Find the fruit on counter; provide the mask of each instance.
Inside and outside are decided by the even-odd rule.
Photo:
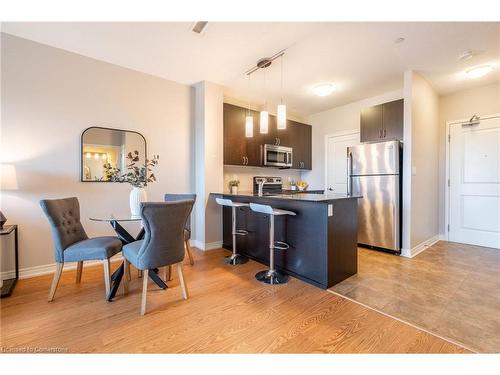
[[[296,183],[297,188],[302,191],[306,189],[308,187],[308,183],[304,181],[300,181]]]

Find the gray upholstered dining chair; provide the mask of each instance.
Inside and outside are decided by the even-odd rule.
[[[125,277],[123,278],[124,286],[124,294],[128,294],[129,262],[136,268],[143,271],[143,283],[141,307],[141,315],[145,315],[147,290],[149,275],[155,269],[176,264],[182,291],[183,298],[188,300],[188,293],[183,274],[182,265],[185,256],[184,243],[184,229],[186,221],[190,214],[195,200],[184,200],[173,202],[153,202],[141,204],[141,215],[145,232],[144,239],[127,244],[123,248]]]
[[[194,265],[194,261],[189,241],[190,241],[191,237],[191,221],[189,216],[186,222],[184,229],[184,239],[186,251],[191,265]],[[167,202],[171,201],[192,200],[196,203],[196,194],[176,194],[166,193],[163,199]]]
[[[80,208],[78,200],[75,196],[71,198],[48,200],[41,200],[40,204],[50,223],[53,237],[56,268],[49,294],[48,301],[53,301],[62,271],[65,263],[70,262],[78,262],[77,266],[76,283],[80,283],[81,279],[84,261],[95,260],[102,260],[104,269],[105,292],[107,297],[110,290],[110,258],[121,251],[122,243],[117,237],[108,236],[91,238],[89,239],[80,221]]]

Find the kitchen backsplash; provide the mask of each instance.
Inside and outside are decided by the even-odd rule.
[[[239,191],[251,191],[253,188],[253,176],[265,176],[282,177],[284,189],[290,189],[290,181],[299,181],[301,178],[301,174],[298,170],[284,169],[270,168],[230,166],[226,165],[224,168],[224,192],[228,192],[229,188],[228,184],[230,180],[236,179],[240,180]]]

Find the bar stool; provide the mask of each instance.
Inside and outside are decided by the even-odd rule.
[[[225,257],[224,261],[228,264],[233,265],[243,264],[248,262],[248,258],[236,252],[236,236],[246,236],[249,232],[245,230],[236,230],[236,209],[243,207],[248,207],[248,203],[234,202],[230,199],[220,198],[216,198],[216,202],[220,205],[224,206],[231,207],[232,211],[232,234],[233,248],[233,252],[231,256]]]
[[[283,284],[288,282],[289,276],[276,271],[274,267],[274,249],[282,250],[286,250],[290,247],[287,243],[279,241],[275,241],[274,236],[274,217],[276,216],[287,215],[296,216],[295,212],[274,208],[268,205],[250,203],[250,207],[253,211],[269,215],[269,238],[270,260],[270,266],[269,270],[260,271],[254,276],[258,281],[269,284]]]

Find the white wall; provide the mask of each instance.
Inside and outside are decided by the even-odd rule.
[[[406,164],[403,172],[408,176],[411,170],[411,226],[410,243],[404,241],[403,251],[407,255],[413,255],[422,245],[437,238],[438,234],[438,183],[439,119],[439,101],[438,96],[430,84],[421,76],[414,72],[406,72],[409,80],[405,80],[405,86],[411,85],[410,90],[404,92],[411,97],[405,96],[405,102],[410,104],[410,118],[411,124],[405,123],[405,127],[410,126],[411,132],[411,169]],[[405,147],[409,139],[405,138]]]
[[[224,168],[224,187],[223,185],[224,192],[229,192],[229,181],[237,178],[240,182],[239,189],[240,192],[249,192],[253,190],[253,176],[263,176],[282,177],[283,187],[285,189],[289,189],[291,180],[300,181],[301,177],[301,174],[299,170],[271,168],[235,166],[226,165]]]
[[[352,130],[359,131],[360,127],[360,113],[363,108],[403,98],[403,90],[401,89],[338,107],[322,112],[314,114],[308,117],[307,122],[312,125],[312,171],[302,172],[302,179],[308,182],[311,189],[325,189],[325,136],[333,133]]]
[[[439,231],[442,236],[446,236],[445,219],[445,202],[446,180],[446,123],[452,121],[468,119],[475,114],[482,116],[496,114],[500,114],[500,82],[496,83],[464,90],[447,95],[444,95],[439,98]]]
[[[204,250],[221,247],[222,243],[222,212],[221,207],[217,205],[210,193],[222,192],[224,175],[223,170],[223,91],[221,86],[205,81],[196,84],[194,88],[195,94],[195,168],[196,175],[195,180],[197,197],[194,234],[194,245]]]
[[[20,264],[22,268],[54,263],[49,225],[39,206],[39,199],[76,196],[80,199],[82,222],[89,236],[110,235],[114,233],[109,224],[88,221],[90,216],[129,213],[128,198],[130,187],[124,184],[80,182],[80,137],[83,130],[91,125],[99,125],[134,130],[142,133],[147,138],[149,155],[160,154],[160,163],[155,172],[158,181],[147,188],[149,200],[162,200],[165,192],[194,192],[194,153],[193,148],[192,93],[190,87],[5,34],[1,34],[2,41],[1,90],[2,131],[0,145],[0,160],[5,163],[15,163],[18,175],[19,190],[14,192],[2,192],[1,209],[12,223],[20,224]],[[3,269],[13,267],[11,262]]]

